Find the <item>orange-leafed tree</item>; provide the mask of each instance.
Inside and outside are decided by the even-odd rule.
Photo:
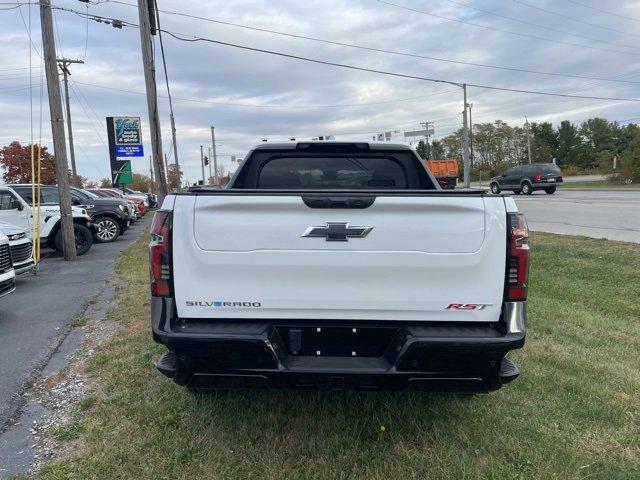
[[[0,149],[0,165],[3,169],[3,180],[7,183],[32,183],[31,156],[31,145],[21,145],[19,141],[15,141],[10,144]],[[42,184],[52,185],[56,183],[55,164],[54,156],[49,153],[46,147],[42,147],[41,152],[41,163],[40,180]],[[38,149],[39,145],[34,145],[34,157],[37,161]]]

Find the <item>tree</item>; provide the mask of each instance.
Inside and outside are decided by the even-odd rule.
[[[630,181],[636,183],[640,182],[640,127],[633,125],[627,128],[630,139],[628,147],[621,157],[621,165],[622,169],[621,178],[624,181]]]
[[[553,158],[557,158],[558,140],[558,132],[554,130],[553,125],[547,121],[542,123],[532,123],[531,128],[532,137],[531,146],[532,161],[535,163],[551,163]]]
[[[441,143],[444,151],[444,157],[446,158],[460,160],[462,159],[462,129],[461,129],[441,139]]]
[[[569,164],[576,164],[578,160],[578,156],[584,151],[584,147],[582,138],[579,133],[578,128],[569,121],[566,120],[561,122],[560,126],[558,128],[558,144],[556,156],[557,164],[562,167]]]
[[[20,142],[15,141],[0,150],[0,164],[3,168],[3,180],[7,183],[32,183],[31,164],[31,145],[21,145]],[[46,147],[41,147],[41,163],[40,180],[42,184],[51,185],[56,184],[55,165],[54,155],[49,154]],[[34,144],[34,156],[37,160],[39,146]]]
[[[178,190],[181,186],[181,178],[183,174],[183,170],[179,170],[177,163],[173,163],[168,165],[167,179],[170,190]]]
[[[420,140],[416,148],[416,151],[421,158],[426,159],[430,159],[431,157],[431,145],[423,140]]]
[[[70,185],[75,187],[82,188],[85,183],[86,183],[88,179],[87,178],[80,175],[76,175],[74,176],[71,171],[70,169],[69,171],[69,177]]]
[[[99,183],[99,187],[102,188],[112,188],[112,183],[111,179],[107,178],[102,178]]]
[[[435,140],[433,140],[431,146],[431,158],[436,159],[443,159],[445,156],[444,148],[441,141]]]
[[[147,193],[153,191],[153,182],[150,176],[142,174],[136,173],[132,173],[132,183],[128,187],[134,190]]]
[[[483,170],[484,174],[492,176],[501,173],[509,167],[523,162],[526,156],[526,138],[524,130],[518,127],[512,127],[500,120],[490,123],[474,124],[474,161],[476,169]]]

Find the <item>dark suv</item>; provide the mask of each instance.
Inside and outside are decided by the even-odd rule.
[[[117,239],[123,232],[129,228],[129,220],[127,206],[127,202],[116,198],[111,199],[101,198],[94,194],[85,190],[74,187],[70,187],[70,193],[73,205],[83,206],[91,216],[96,227],[94,238],[98,243],[108,243]]]
[[[547,194],[551,194],[555,193],[557,184],[563,182],[561,170],[557,165],[550,163],[546,164],[530,164],[515,166],[510,168],[502,175],[491,179],[490,186],[492,193],[497,194],[504,190],[511,190],[516,194],[530,194],[536,190],[544,190]]]

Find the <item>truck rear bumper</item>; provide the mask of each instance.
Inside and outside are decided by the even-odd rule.
[[[509,351],[523,346],[525,338],[525,304],[521,302],[506,303],[503,309],[503,320],[490,325],[413,322],[326,322],[314,320],[256,322],[232,320],[213,321],[171,318],[167,313],[173,311],[171,299],[152,298],[152,321],[154,338],[169,348],[157,363],[158,370],[179,384],[198,389],[271,388],[315,388],[337,390],[413,389],[461,393],[484,393],[497,389],[518,376],[517,366],[504,357]]]

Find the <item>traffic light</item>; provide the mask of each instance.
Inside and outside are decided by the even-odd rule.
[[[209,164],[209,160],[207,156],[204,156],[204,166],[207,166]]]

